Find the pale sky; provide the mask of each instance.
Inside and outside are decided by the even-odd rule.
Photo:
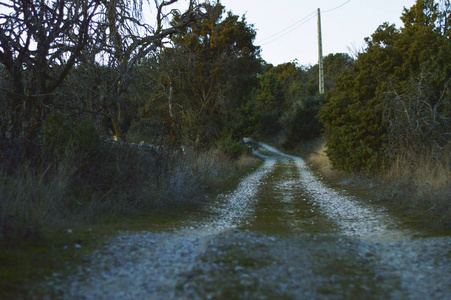
[[[323,51],[324,57],[330,53],[349,53],[348,48],[362,48],[364,44],[364,38],[370,36],[383,22],[395,23],[399,29],[402,24],[400,18],[404,7],[409,8],[415,4],[416,0],[351,0],[343,6],[332,11],[326,12],[339,6],[348,0],[221,0],[222,4],[236,15],[246,14],[247,23],[254,25],[257,30],[256,44],[262,46],[262,58],[275,65],[297,59],[301,65],[316,64],[318,59],[317,20],[316,14],[317,8],[321,8]],[[291,31],[279,39],[267,38],[291,26],[310,14],[312,18],[303,25]]]
[[[395,23],[399,29],[402,24],[400,18],[404,7],[409,8],[415,4],[416,0],[304,0],[220,0],[227,10],[231,10],[235,15],[246,15],[247,23],[253,24],[258,33],[255,44],[261,46],[261,55],[264,60],[275,65],[296,60],[302,65],[316,64],[318,60],[317,19],[316,14],[317,9],[321,8],[323,55],[326,56],[331,53],[349,53],[349,49],[361,49],[364,45],[364,38],[370,36],[383,22]],[[187,1],[182,0],[179,5],[186,6]],[[3,6],[0,10],[5,10]]]

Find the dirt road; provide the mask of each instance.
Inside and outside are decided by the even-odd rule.
[[[72,277],[47,279],[47,283],[64,299],[355,299],[451,299],[451,236],[430,237],[427,233],[413,230],[387,213],[384,209],[341,191],[328,187],[310,171],[302,159],[284,154],[262,143],[256,153],[266,161],[259,169],[242,181],[235,191],[219,196],[211,205],[210,217],[191,219],[182,226],[159,232],[123,232],[102,249],[98,250]]]

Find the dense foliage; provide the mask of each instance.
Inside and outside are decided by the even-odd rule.
[[[367,46],[364,52],[359,54],[352,68],[337,79],[336,87],[327,95],[327,103],[322,107],[319,116],[326,129],[328,152],[330,159],[337,168],[349,171],[373,172],[384,168],[396,154],[409,148],[435,146],[442,150],[449,142],[450,115],[451,41],[451,11],[449,1],[418,0],[412,8],[404,10],[401,18],[405,26],[400,29],[386,23],[380,26],[372,36],[366,39]]]
[[[66,124],[92,123],[99,133],[125,141],[142,140],[155,144],[164,144],[178,147],[182,145],[206,148],[219,145],[223,148],[241,149],[235,145],[242,137],[256,134],[265,137],[280,135],[286,137],[286,146],[291,147],[301,140],[319,136],[321,127],[315,117],[323,100],[318,94],[318,66],[301,67],[294,62],[276,66],[268,65],[259,57],[260,49],[253,43],[257,32],[244,18],[227,11],[219,1],[199,3],[190,0],[185,13],[170,8],[178,1],[155,1],[157,9],[156,24],[154,28],[142,23],[143,2],[118,0],[89,2],[56,0],[47,5],[36,3],[30,5],[20,2],[13,4],[11,13],[0,14],[1,28],[1,97],[7,101],[2,101],[0,154],[8,161],[18,161],[37,157],[49,150],[46,141],[64,139],[68,136],[84,139],[79,135],[72,136],[73,128]],[[334,86],[334,78],[351,64],[351,58],[344,54],[331,54],[325,58],[326,70],[326,91]],[[72,119],[61,128],[69,132],[46,130],[58,121]],[[14,43],[21,33],[29,39]],[[72,32],[80,31],[79,40],[73,39]],[[45,31],[52,33],[41,38]],[[60,25],[71,30],[61,30]]]
[[[172,37],[173,48],[163,51],[159,57],[159,63],[163,65],[164,76],[160,78],[159,85],[171,93],[169,115],[186,143],[209,144],[232,133],[238,140],[246,129],[246,120],[248,116],[246,110],[252,89],[257,83],[256,76],[260,69],[261,63],[259,56],[259,48],[253,44],[256,34],[252,26],[246,23],[245,17],[241,18],[229,12],[225,13],[225,7],[218,2],[214,3],[208,3],[201,4],[201,9],[205,11],[206,18],[199,19]],[[179,18],[175,16],[173,23],[179,22]]]
[[[49,116],[57,111],[86,111],[86,105],[73,105],[64,99],[61,87],[66,83],[72,71],[77,68],[87,70],[89,77],[84,74],[76,79],[85,79],[81,84],[86,92],[98,92],[97,107],[91,107],[88,111],[95,114],[102,114],[110,118],[114,126],[116,136],[120,137],[122,133],[118,129],[123,122],[126,109],[130,102],[128,95],[133,70],[141,59],[161,46],[170,35],[185,27],[196,19],[202,17],[202,13],[193,1],[189,1],[186,11],[178,14],[179,22],[171,27],[166,26],[167,19],[174,15],[172,7],[177,1],[155,1],[157,12],[157,21],[154,27],[142,23],[143,1],[125,1],[121,0],[105,1],[78,1],[55,0],[51,1],[8,1],[0,3],[0,62],[4,75],[2,85],[7,87],[2,94],[2,109],[0,113],[0,154],[14,152],[29,158],[37,157],[41,149],[39,138],[42,134],[43,125]],[[99,70],[109,75],[108,79],[98,83],[93,79]]]
[[[257,132],[264,137],[269,137],[277,135],[285,136],[284,147],[291,148],[301,141],[310,139],[320,136],[322,127],[316,118],[324,99],[324,95],[319,95],[318,81],[318,65],[305,67],[296,65],[296,61],[275,66],[270,65],[265,67],[265,72],[259,75],[259,84],[253,93],[259,123],[257,127]],[[327,92],[334,87],[335,78],[345,70],[349,69],[352,64],[352,59],[346,54],[337,53],[328,55],[323,59],[326,67],[325,72],[325,88]]]

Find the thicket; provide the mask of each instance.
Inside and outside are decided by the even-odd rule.
[[[325,129],[327,154],[335,168],[349,172],[370,175],[381,183],[384,191],[382,197],[403,205],[409,209],[415,208],[429,219],[432,215],[440,225],[451,224],[451,46],[451,1],[417,0],[416,4],[403,12],[401,19],[404,25],[399,29],[389,24],[382,24],[371,37],[366,39],[367,47],[357,58],[352,67],[336,79],[336,87],[327,94],[325,103],[320,110],[319,117]]]
[[[364,52],[360,53],[351,69],[337,79],[336,87],[328,94],[326,103],[321,109],[319,116],[326,130],[328,154],[335,167],[352,172],[374,173],[389,169],[395,160],[409,152],[426,153],[442,153],[450,150],[450,124],[451,99],[450,89],[451,69],[451,29],[450,25],[451,9],[449,1],[418,0],[413,7],[404,10],[401,19],[405,25],[400,29],[386,23],[380,26],[372,36],[366,39],[367,46]]]
[[[258,162],[249,158],[242,158],[237,162],[230,159],[228,155],[216,150],[206,151],[194,151],[190,149],[174,152],[172,148],[154,147],[144,144],[120,143],[103,138],[92,124],[82,121],[72,125],[73,120],[57,123],[51,119],[45,129],[52,133],[52,138],[42,143],[47,150],[45,156],[25,164],[16,165],[13,173],[3,168],[0,172],[0,193],[1,197],[0,218],[0,240],[9,243],[17,238],[38,238],[41,229],[68,227],[103,222],[126,216],[138,215],[144,211],[163,209],[187,210],[198,207],[204,203],[204,193],[209,192],[208,187],[213,186],[234,174],[239,174]],[[64,125],[58,129],[54,125]]]
[[[268,138],[276,136],[282,136],[283,146],[287,148],[292,148],[300,142],[317,137],[321,134],[322,126],[316,117],[324,101],[324,96],[318,93],[318,65],[310,66],[299,66],[295,61],[276,66],[268,65],[264,66],[263,72],[258,77],[258,86],[253,90],[252,94],[255,104],[256,133],[263,138]],[[328,91],[335,86],[335,78],[352,65],[352,58],[346,54],[339,53],[329,55],[324,58],[325,70],[325,90]]]

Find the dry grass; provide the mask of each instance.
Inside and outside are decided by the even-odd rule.
[[[151,201],[161,206],[169,205],[188,206],[195,205],[202,201],[201,196],[205,188],[206,182],[211,178],[217,178],[224,168],[227,168],[230,161],[218,157],[212,152],[203,152],[199,153],[189,149],[182,152],[173,153],[163,158],[164,162],[164,166],[162,171],[156,180],[152,185],[151,192],[153,196]]]
[[[64,217],[58,218],[53,217],[60,215],[61,211],[66,204],[67,197],[66,196],[72,178],[76,170],[75,166],[81,158],[76,156],[69,146],[62,160],[58,162],[54,161],[46,166],[33,166],[26,164],[19,166],[13,176],[7,174],[5,170],[0,170],[0,239],[2,234],[11,235],[34,235],[36,229],[44,226],[55,225],[55,221],[61,221],[66,219]]]
[[[296,146],[294,150],[295,153],[300,154],[314,171],[319,173],[324,178],[335,181],[339,181],[346,177],[350,176],[344,172],[338,170],[333,167],[327,155],[327,150],[324,138],[318,138],[307,142],[303,142]]]
[[[260,164],[260,160],[246,153],[245,152],[235,163],[235,164],[238,169],[238,173],[242,173],[254,168]]]
[[[424,151],[420,152],[412,150],[404,151],[403,155],[399,155],[395,160],[391,168],[382,179],[387,194],[389,198],[395,199],[405,206],[422,210],[427,215],[433,215],[435,223],[442,223],[448,227],[451,223],[451,146],[440,151]]]
[[[417,217],[423,220],[423,223],[438,228],[448,230],[451,226],[451,145],[444,149],[419,152],[412,149],[408,151],[403,151],[403,154],[397,157],[389,170],[382,174],[370,178],[335,170],[328,158],[324,139],[317,139],[298,146],[295,151],[304,157],[308,164],[323,177],[335,183],[357,185],[364,188],[372,188],[379,198],[385,201],[396,210],[400,210],[404,214]]]
[[[200,212],[208,197],[233,187],[239,182],[239,178],[258,165],[260,161],[245,155],[234,161],[219,151],[198,152],[193,150],[177,151],[160,149],[159,153],[146,153],[135,147],[113,143],[102,155],[84,155],[76,152],[69,145],[60,157],[46,157],[39,163],[27,163],[21,166],[15,166],[15,171],[0,169],[0,262],[0,298],[27,298],[28,284],[54,273],[71,272],[68,261],[78,264],[84,259],[81,251],[92,251],[105,238],[116,230],[146,230],[154,224],[161,226],[179,222],[194,212]],[[83,249],[73,248],[80,243]]]
[[[188,210],[203,204],[206,199],[205,195],[213,190],[229,178],[243,174],[260,163],[255,158],[245,155],[235,161],[219,151],[210,151],[198,152],[188,148],[183,151],[160,150],[158,154],[147,153],[141,149],[124,145],[115,145],[101,155],[89,156],[74,152],[69,144],[66,151],[58,157],[54,157],[52,162],[41,163],[44,167],[28,164],[22,165],[12,174],[0,170],[0,238],[9,236],[24,237],[38,234],[41,228],[75,226],[79,224],[103,222],[135,214],[158,207],[170,209],[175,206],[180,210]]]
[[[212,150],[203,152],[186,151],[183,155],[178,158],[178,162],[174,164],[174,170],[169,174],[170,178],[167,182],[171,184],[168,187],[172,199],[181,199],[185,198],[184,202],[188,204],[193,204],[193,201],[197,202],[200,198],[204,198],[204,193],[214,192],[219,186],[226,184],[230,180],[247,173],[261,162],[257,159],[246,154],[241,155],[237,160],[234,160],[222,152],[217,150]]]

